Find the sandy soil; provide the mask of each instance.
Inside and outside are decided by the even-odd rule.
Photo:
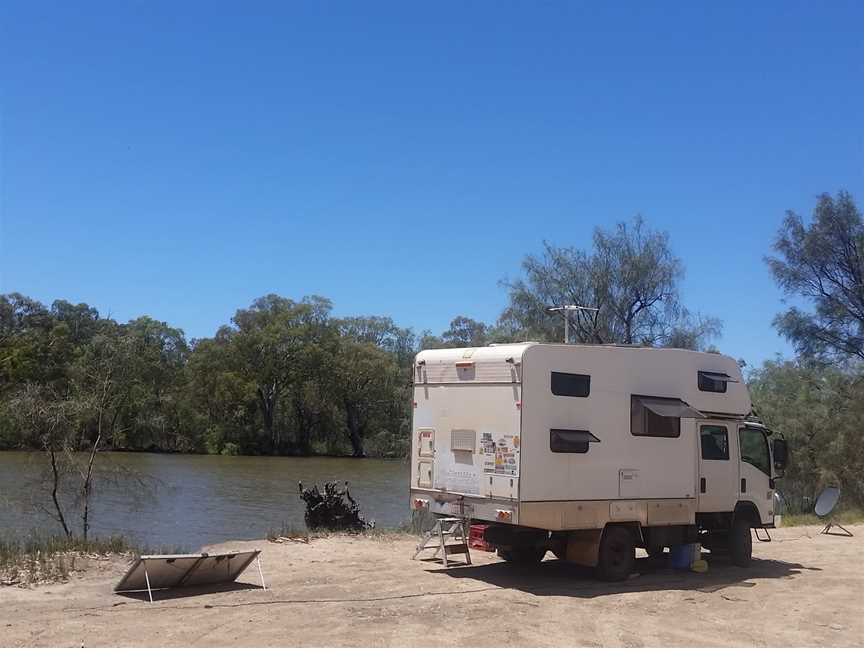
[[[274,544],[266,541],[219,544],[220,549],[261,547],[268,591],[256,587],[257,572],[249,569],[232,589],[164,591],[153,604],[139,598],[111,593],[125,566],[119,559],[97,562],[65,584],[22,589],[15,587],[0,588],[0,646],[267,646],[560,646],[769,647],[864,646],[864,526],[857,526],[854,538],[819,535],[817,528],[800,527],[776,530],[773,544],[755,544],[753,567],[743,571],[717,558],[706,574],[679,572],[640,559],[640,574],[621,584],[597,583],[588,571],[556,561],[550,553],[541,565],[521,568],[500,561],[492,554],[473,551],[474,566],[445,569],[436,562],[411,561],[415,539],[405,536],[381,539],[339,537],[304,543]]]

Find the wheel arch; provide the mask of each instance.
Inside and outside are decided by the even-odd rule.
[[[757,507],[752,501],[738,501],[733,512],[732,523],[734,526],[735,521],[741,519],[746,520],[751,527],[752,528],[762,527],[762,522]]]
[[[645,543],[645,536],[644,536],[641,524],[637,521],[623,521],[621,522],[608,522],[603,528],[600,539],[602,542],[602,538],[605,534],[607,529],[614,527],[625,528],[633,535],[634,545],[639,546]]]

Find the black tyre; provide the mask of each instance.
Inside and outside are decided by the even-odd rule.
[[[745,519],[736,517],[729,535],[729,552],[732,563],[737,566],[742,567],[749,567],[752,556],[752,537],[750,523]]]
[[[499,548],[497,551],[498,556],[504,560],[516,564],[535,564],[541,562],[546,553],[546,549],[542,547],[522,546],[518,546],[510,549],[505,549]]]
[[[613,526],[605,528],[600,544],[597,571],[598,576],[604,581],[621,581],[627,579],[635,566],[635,544],[633,535],[627,528]]]

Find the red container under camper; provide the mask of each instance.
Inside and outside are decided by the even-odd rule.
[[[494,549],[485,539],[485,533],[490,525],[482,524],[475,524],[470,526],[469,535],[469,548],[490,552],[494,551]]]

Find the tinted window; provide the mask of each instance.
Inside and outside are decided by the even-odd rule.
[[[631,397],[631,434],[638,436],[643,436],[667,438],[676,438],[680,436],[680,418],[661,416],[652,411],[642,403],[639,397]]]
[[[557,372],[551,372],[551,390],[554,395],[576,397],[587,397],[590,392],[590,376],[586,375]]]
[[[706,425],[700,427],[701,449],[701,453],[702,459],[709,460],[729,460],[728,436],[726,426],[716,426]]]
[[[587,453],[591,442],[600,442],[594,435],[587,431],[579,430],[555,429],[550,429],[550,450],[555,453]]]
[[[713,377],[712,376],[700,371],[698,374],[698,388],[700,391],[721,393],[725,393],[727,390],[727,381]]]
[[[739,430],[739,440],[740,444],[741,460],[754,466],[766,474],[770,476],[770,458],[767,439],[761,430],[754,428],[744,427]]]

